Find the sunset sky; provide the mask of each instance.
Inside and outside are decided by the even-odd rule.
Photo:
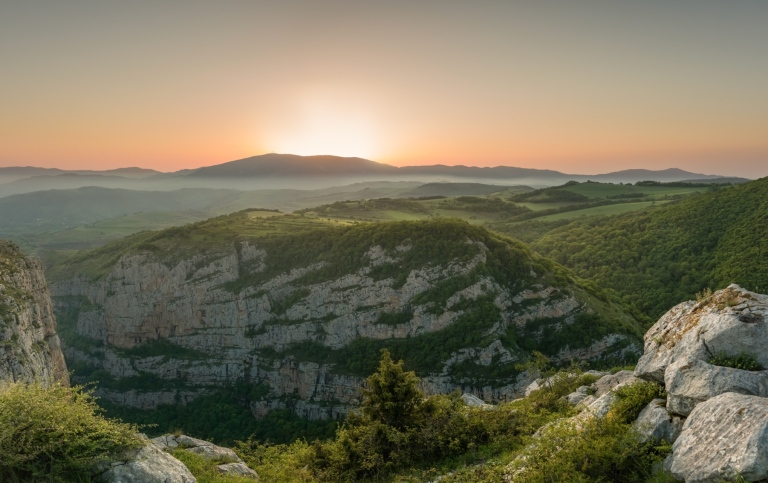
[[[0,1],[0,166],[26,165],[96,169],[139,166],[166,171],[209,165],[269,152],[358,156],[396,165],[427,164],[504,165],[554,169],[571,173],[595,173],[630,168],[682,168],[697,172],[752,177],[768,176],[768,0],[532,0],[248,1],[140,0],[125,2],[96,0]]]

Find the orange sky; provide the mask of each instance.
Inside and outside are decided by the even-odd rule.
[[[768,2],[698,0],[619,2],[604,0],[514,2],[506,1],[230,1],[99,2],[90,0],[63,2],[31,0],[0,6],[0,60],[4,74],[0,87],[0,166],[23,165],[96,169],[138,165],[165,171],[215,164],[267,152],[359,156],[396,165],[425,164],[509,165],[555,169],[572,173],[595,173],[630,168],[682,168],[698,172],[757,177],[768,174]]]

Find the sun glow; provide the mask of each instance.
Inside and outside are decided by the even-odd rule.
[[[315,105],[304,109],[300,115],[274,126],[272,132],[268,133],[266,143],[272,152],[290,153],[300,155],[321,155],[326,154],[339,156],[358,157],[373,159],[381,156],[374,124],[369,118],[352,110],[326,106]]]

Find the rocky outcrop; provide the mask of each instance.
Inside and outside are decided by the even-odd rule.
[[[744,353],[754,355],[759,363],[768,368],[768,329],[765,322],[768,311],[768,296],[747,291],[735,284],[696,303],[691,301],[680,304],[669,311],[644,335],[644,353],[638,362],[635,372],[638,377],[664,384],[666,368],[674,362],[700,360],[706,361],[720,353],[734,356]]]
[[[678,479],[690,483],[718,483],[724,481],[732,481],[740,476],[746,481],[765,481],[768,476],[768,398],[729,393],[714,397],[696,406],[684,424],[682,433],[673,446],[671,462],[671,472]]]
[[[19,381],[39,383],[46,386],[57,381],[68,386],[69,378],[56,329],[56,325],[50,296],[40,260],[23,256],[16,246],[8,242],[0,241],[0,381]]]
[[[217,465],[217,470],[222,474],[247,477],[254,479],[258,479],[258,474],[246,465],[238,455],[231,449],[219,446],[209,442],[184,435],[176,435],[169,434],[154,438],[149,442],[159,449],[166,451],[183,450],[197,455],[209,460],[211,460],[221,463]]]
[[[274,409],[289,408],[297,415],[310,418],[341,418],[358,402],[366,371],[340,368],[327,361],[360,341],[404,341],[423,338],[425,348],[431,345],[430,338],[472,321],[476,341],[446,351],[419,374],[424,391],[443,394],[458,389],[492,403],[519,397],[525,382],[513,366],[529,356],[509,335],[517,333],[528,341],[544,340],[589,316],[591,325],[609,305],[573,286],[552,283],[552,274],[523,254],[513,262],[524,267],[513,283],[491,275],[489,260],[496,255],[482,240],[461,239],[467,254],[435,263],[434,259],[409,260],[409,254],[436,240],[403,240],[389,248],[371,243],[350,272],[319,278],[330,267],[324,259],[288,267],[278,272],[270,265],[270,254],[255,241],[243,240],[182,256],[160,256],[151,250],[138,250],[115,257],[109,270],[98,279],[70,273],[52,283],[57,311],[76,334],[64,350],[72,364],[122,382],[120,391],[103,385],[96,394],[113,402],[145,408],[168,401],[185,402],[219,387],[241,380],[259,389],[261,396],[249,401],[253,415],[261,416]],[[612,333],[579,345],[565,339],[549,356],[558,361],[631,357],[640,351],[630,330]],[[127,388],[124,382],[151,376],[154,387]],[[506,376],[481,377],[504,368]],[[166,345],[155,353],[150,350],[159,340]],[[75,374],[86,379],[82,368]]]
[[[206,459],[219,461],[224,463],[237,462],[243,463],[242,461],[233,450],[213,444],[209,442],[184,435],[175,435],[169,434],[154,438],[149,442],[160,449],[171,451],[177,449],[183,449],[191,453],[196,454]]]
[[[765,349],[768,338],[768,296],[746,291],[735,284],[695,302],[686,302],[675,307],[662,317],[645,335],[645,351],[634,372],[638,377],[664,384],[668,400],[654,400],[641,413],[634,425],[645,441],[662,440],[674,443],[671,454],[664,463],[664,467],[676,478],[687,483],[703,483],[729,481],[741,476],[745,481],[763,481],[768,479],[768,405],[768,371],[718,366],[711,362],[741,359],[756,361],[757,368],[768,363],[768,353]]]
[[[129,450],[111,461],[100,464],[94,471],[94,478],[104,483],[194,483],[198,482],[185,465],[171,455],[152,444],[146,444],[140,448]]]

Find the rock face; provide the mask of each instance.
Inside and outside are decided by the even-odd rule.
[[[740,475],[746,481],[765,481],[768,477],[768,399],[760,397],[730,393],[726,393],[715,397],[696,406],[686,421],[681,435],[674,444],[671,462],[671,472],[675,477],[688,483],[718,483],[722,481],[731,481]]]
[[[175,458],[152,444],[147,444],[141,448],[129,451],[114,461],[101,465],[96,471],[96,479],[105,483],[197,483],[196,479],[189,471],[185,465]]]
[[[68,386],[69,378],[56,329],[56,321],[54,317],[51,300],[43,271],[42,263],[37,259],[24,257],[16,246],[8,242],[0,241],[0,381],[19,381],[40,383],[45,386],[57,381]]]
[[[565,337],[546,354],[556,362],[573,359],[634,358],[640,351],[631,330],[633,321],[612,306],[565,282],[554,283],[552,268],[518,246],[510,256],[508,242],[475,236],[469,227],[440,231],[440,223],[408,226],[408,238],[350,247],[341,260],[277,256],[274,252],[288,246],[300,253],[310,249],[315,240],[291,238],[278,247],[247,239],[180,254],[177,247],[155,242],[153,250],[138,249],[110,255],[111,265],[98,279],[67,271],[51,283],[59,319],[77,334],[64,350],[70,363],[124,383],[119,391],[102,386],[96,394],[113,402],[149,409],[161,403],[187,402],[220,386],[242,381],[258,389],[249,406],[256,417],[275,409],[289,408],[297,415],[310,418],[340,418],[359,400],[361,384],[372,369],[343,365],[362,350],[376,357],[379,346],[417,342],[422,347],[431,347],[429,360],[419,372],[424,391],[444,394],[457,388],[492,403],[512,399],[523,393],[514,365],[527,357],[530,349],[520,348],[515,339],[535,346],[538,340],[551,340],[574,325],[595,326],[606,313],[626,324],[627,330],[577,344]],[[150,377],[154,385],[126,389],[126,382]],[[366,227],[354,227],[344,239],[367,238]],[[471,341],[446,349],[445,342],[459,338]],[[454,252],[433,247],[453,242]],[[334,268],[341,262],[351,265],[345,272]],[[347,250],[340,240],[332,250]],[[418,230],[433,230],[423,237]],[[482,375],[495,371],[493,379]]]

